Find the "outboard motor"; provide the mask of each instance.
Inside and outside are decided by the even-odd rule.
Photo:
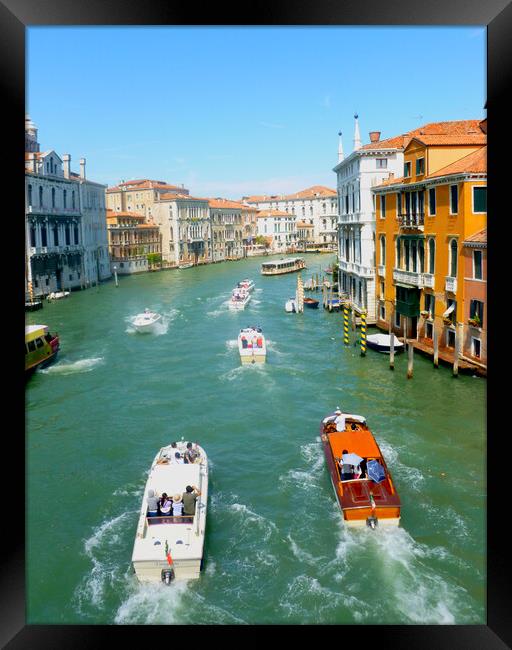
[[[161,575],[162,583],[163,581],[166,585],[170,585],[171,583],[175,578],[175,574],[173,569],[163,569]]]
[[[377,527],[378,523],[378,521],[377,517],[371,516],[367,518],[366,522],[367,526],[368,526],[373,530]]]

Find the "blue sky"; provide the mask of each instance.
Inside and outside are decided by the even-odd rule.
[[[187,187],[193,195],[239,199],[242,195],[262,193],[292,193],[318,183],[335,189],[337,179],[332,169],[337,162],[338,131],[342,131],[345,156],[353,150],[354,114],[357,110],[363,144],[369,141],[368,131],[379,130],[385,139],[432,121],[484,118],[486,95],[486,27],[133,27],[64,27],[31,27],[27,29],[26,107],[39,130],[41,149],[72,154],[72,170],[79,171],[79,157],[87,158],[87,177],[112,186],[122,180],[152,178]]]

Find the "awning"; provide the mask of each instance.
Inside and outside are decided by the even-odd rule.
[[[453,311],[455,307],[455,303],[452,303],[448,308],[443,314],[443,318],[444,318],[450,315]]]

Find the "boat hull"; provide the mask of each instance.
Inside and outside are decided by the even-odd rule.
[[[241,363],[244,365],[249,364],[262,363],[266,363],[266,354],[256,354],[252,355],[244,354],[240,354]]]
[[[304,306],[310,309],[317,309],[319,304],[319,301],[310,301],[306,299],[304,299]]]

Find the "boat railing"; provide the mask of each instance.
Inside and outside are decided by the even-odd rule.
[[[193,516],[189,515],[163,515],[161,516],[146,517],[146,519],[148,526],[157,524],[178,523],[176,524],[189,523],[193,523]]]

